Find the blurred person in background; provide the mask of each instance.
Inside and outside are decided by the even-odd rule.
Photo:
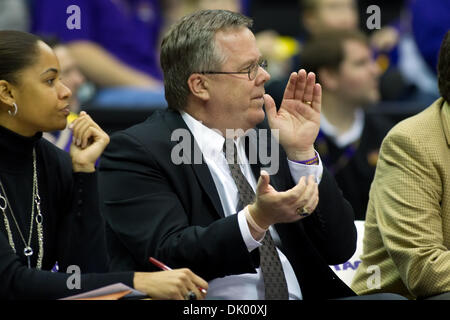
[[[332,29],[345,30],[353,30],[358,28],[359,20],[357,8],[357,3],[353,0],[301,0],[300,3],[302,10],[302,23],[309,35],[316,35]]]
[[[327,29],[355,29],[359,28],[369,35],[370,46],[374,56],[381,70],[380,85],[380,90],[382,101],[400,101],[411,102],[426,105],[437,99],[439,95],[436,78],[436,72],[437,58],[441,40],[445,33],[450,27],[450,21],[448,17],[450,10],[450,2],[446,0],[409,0],[399,1],[401,4],[393,4],[386,1],[322,0],[301,0],[302,14],[302,22],[306,32],[306,38],[317,35]],[[367,12],[368,6],[376,4],[379,9],[379,17],[382,24],[378,29],[369,30],[367,23],[374,11]],[[386,16],[390,16],[390,20],[385,20]]]
[[[367,34],[369,38],[369,44],[373,55],[380,68],[380,88],[381,100],[393,99],[392,100],[405,98],[410,92],[405,80],[398,69],[397,64],[398,60],[397,47],[400,36],[400,32],[396,24],[397,20],[389,21],[389,23],[379,27],[379,29],[369,30],[364,18],[369,19],[370,14],[360,16],[360,12],[366,12],[368,6],[363,8],[358,8],[358,2],[354,0],[301,0],[301,19],[306,33],[304,36],[306,40],[316,36],[328,30],[360,30]],[[380,23],[384,7],[380,7]],[[391,85],[394,79],[396,85]],[[367,6],[364,3],[359,5]]]
[[[29,31],[30,25],[30,20],[28,6],[28,1],[24,0],[2,0],[0,3],[0,30],[8,30]]]
[[[442,39],[446,33],[450,28],[450,2],[446,0],[433,0],[429,1],[419,0],[409,0],[407,4],[404,16],[402,22],[403,31],[398,48],[399,61],[398,65],[401,72],[404,77],[411,85],[415,91],[412,100],[424,106],[429,105],[440,96],[437,84],[437,60]]]
[[[358,3],[354,0],[299,0],[298,5],[300,23],[296,41],[298,42],[296,53],[292,59],[292,70],[302,66],[301,53],[305,44],[308,40],[318,36],[326,32],[337,30],[359,30],[359,24],[360,18],[358,8]],[[397,40],[397,34],[394,28],[386,27],[373,33],[369,42],[372,51],[376,52],[382,48],[385,50],[394,46]],[[267,90],[273,97],[277,101],[281,101],[283,93],[281,84],[286,81],[287,77],[279,81],[273,81],[268,84]],[[387,70],[386,63],[380,63],[382,73]],[[375,45],[381,46],[377,50]],[[375,37],[378,41],[372,41]]]
[[[379,85],[380,69],[373,59],[369,45],[369,41],[363,33],[355,30],[343,30],[339,31],[325,32],[307,42],[301,54],[302,67],[315,73],[323,89],[323,106],[321,116],[320,130],[315,145],[329,171],[333,173],[344,196],[351,204],[355,213],[355,219],[364,221],[369,191],[375,170],[380,145],[387,131],[392,127],[391,122],[379,117],[371,117],[366,114],[366,109],[378,102],[380,98]]]
[[[98,94],[92,103],[98,105],[118,104],[128,106],[139,104],[143,104],[147,106],[161,106],[166,104],[163,96],[162,75],[159,65],[158,47],[162,18],[159,0],[62,0],[57,2],[50,0],[35,1],[33,8],[33,28],[34,32],[44,36],[56,36],[62,41],[79,65],[81,70],[86,77],[97,85],[99,89]],[[74,9],[73,5],[78,6],[79,10]]]
[[[301,10],[301,21],[307,33],[307,37],[314,36],[330,30],[356,30],[360,28],[360,17],[357,0],[300,0]],[[370,37],[370,44],[373,50],[384,52],[390,50],[397,44],[399,35],[397,30],[394,27],[387,25],[373,32]],[[362,27],[365,28],[366,24]]]

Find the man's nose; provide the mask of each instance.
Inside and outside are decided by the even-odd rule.
[[[261,67],[259,67],[258,73],[256,77],[255,82],[257,82],[257,84],[262,83],[264,83],[270,80],[271,77],[267,70]]]

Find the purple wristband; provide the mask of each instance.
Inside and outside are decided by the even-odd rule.
[[[315,165],[319,164],[319,161],[317,152],[315,152],[315,156],[313,158],[306,160],[302,161],[298,161],[292,160],[293,162],[306,165]]]

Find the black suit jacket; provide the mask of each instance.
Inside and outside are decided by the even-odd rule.
[[[205,163],[175,165],[171,159],[172,150],[181,141],[171,141],[172,132],[178,128],[188,129],[179,112],[169,109],[156,112],[144,122],[112,135],[111,140],[101,159],[99,174],[101,204],[106,223],[109,250],[112,270],[139,270],[156,271],[155,267],[149,263],[148,258],[154,256],[173,268],[186,267],[207,280],[234,274],[254,273],[259,265],[259,249],[249,253],[241,235],[236,215],[225,217],[217,191],[208,167]],[[325,169],[319,188],[320,201],[315,213],[299,222],[274,225],[283,243],[280,248],[292,265],[300,285],[304,298],[330,298],[348,296],[354,294],[334,273],[328,266],[345,262],[354,253],[356,245],[356,232],[352,208],[343,197],[334,180]],[[279,191],[289,189],[295,185],[290,174],[285,154],[280,147],[280,165],[278,173],[270,177],[272,186]],[[259,176],[258,165],[251,168],[258,180]],[[192,142],[192,154],[198,146]],[[265,121],[260,127],[266,127]],[[191,141],[195,142],[191,134]]]

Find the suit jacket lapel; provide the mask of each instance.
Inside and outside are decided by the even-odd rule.
[[[192,160],[190,165],[192,168],[198,180],[204,191],[208,196],[212,203],[216,211],[220,217],[224,217],[224,214],[221,202],[212,177],[209,169],[207,165],[204,160],[203,155],[201,157],[201,162],[198,164],[195,163],[194,158],[194,154],[200,154],[201,152],[197,143],[194,137],[184,121],[178,111],[168,109],[166,113],[167,117],[166,118],[167,123],[171,131],[178,129],[185,129],[189,132],[191,139],[191,159]],[[180,141],[175,141],[174,144],[175,145]]]
[[[219,216],[223,218],[224,214],[220,198],[215,185],[209,169],[204,160],[202,155],[202,160],[201,164],[191,164],[192,167],[197,177],[199,182],[206,193],[210,199]],[[193,138],[194,142],[194,148],[197,148],[198,152],[200,152],[198,148],[199,148],[195,140]]]

